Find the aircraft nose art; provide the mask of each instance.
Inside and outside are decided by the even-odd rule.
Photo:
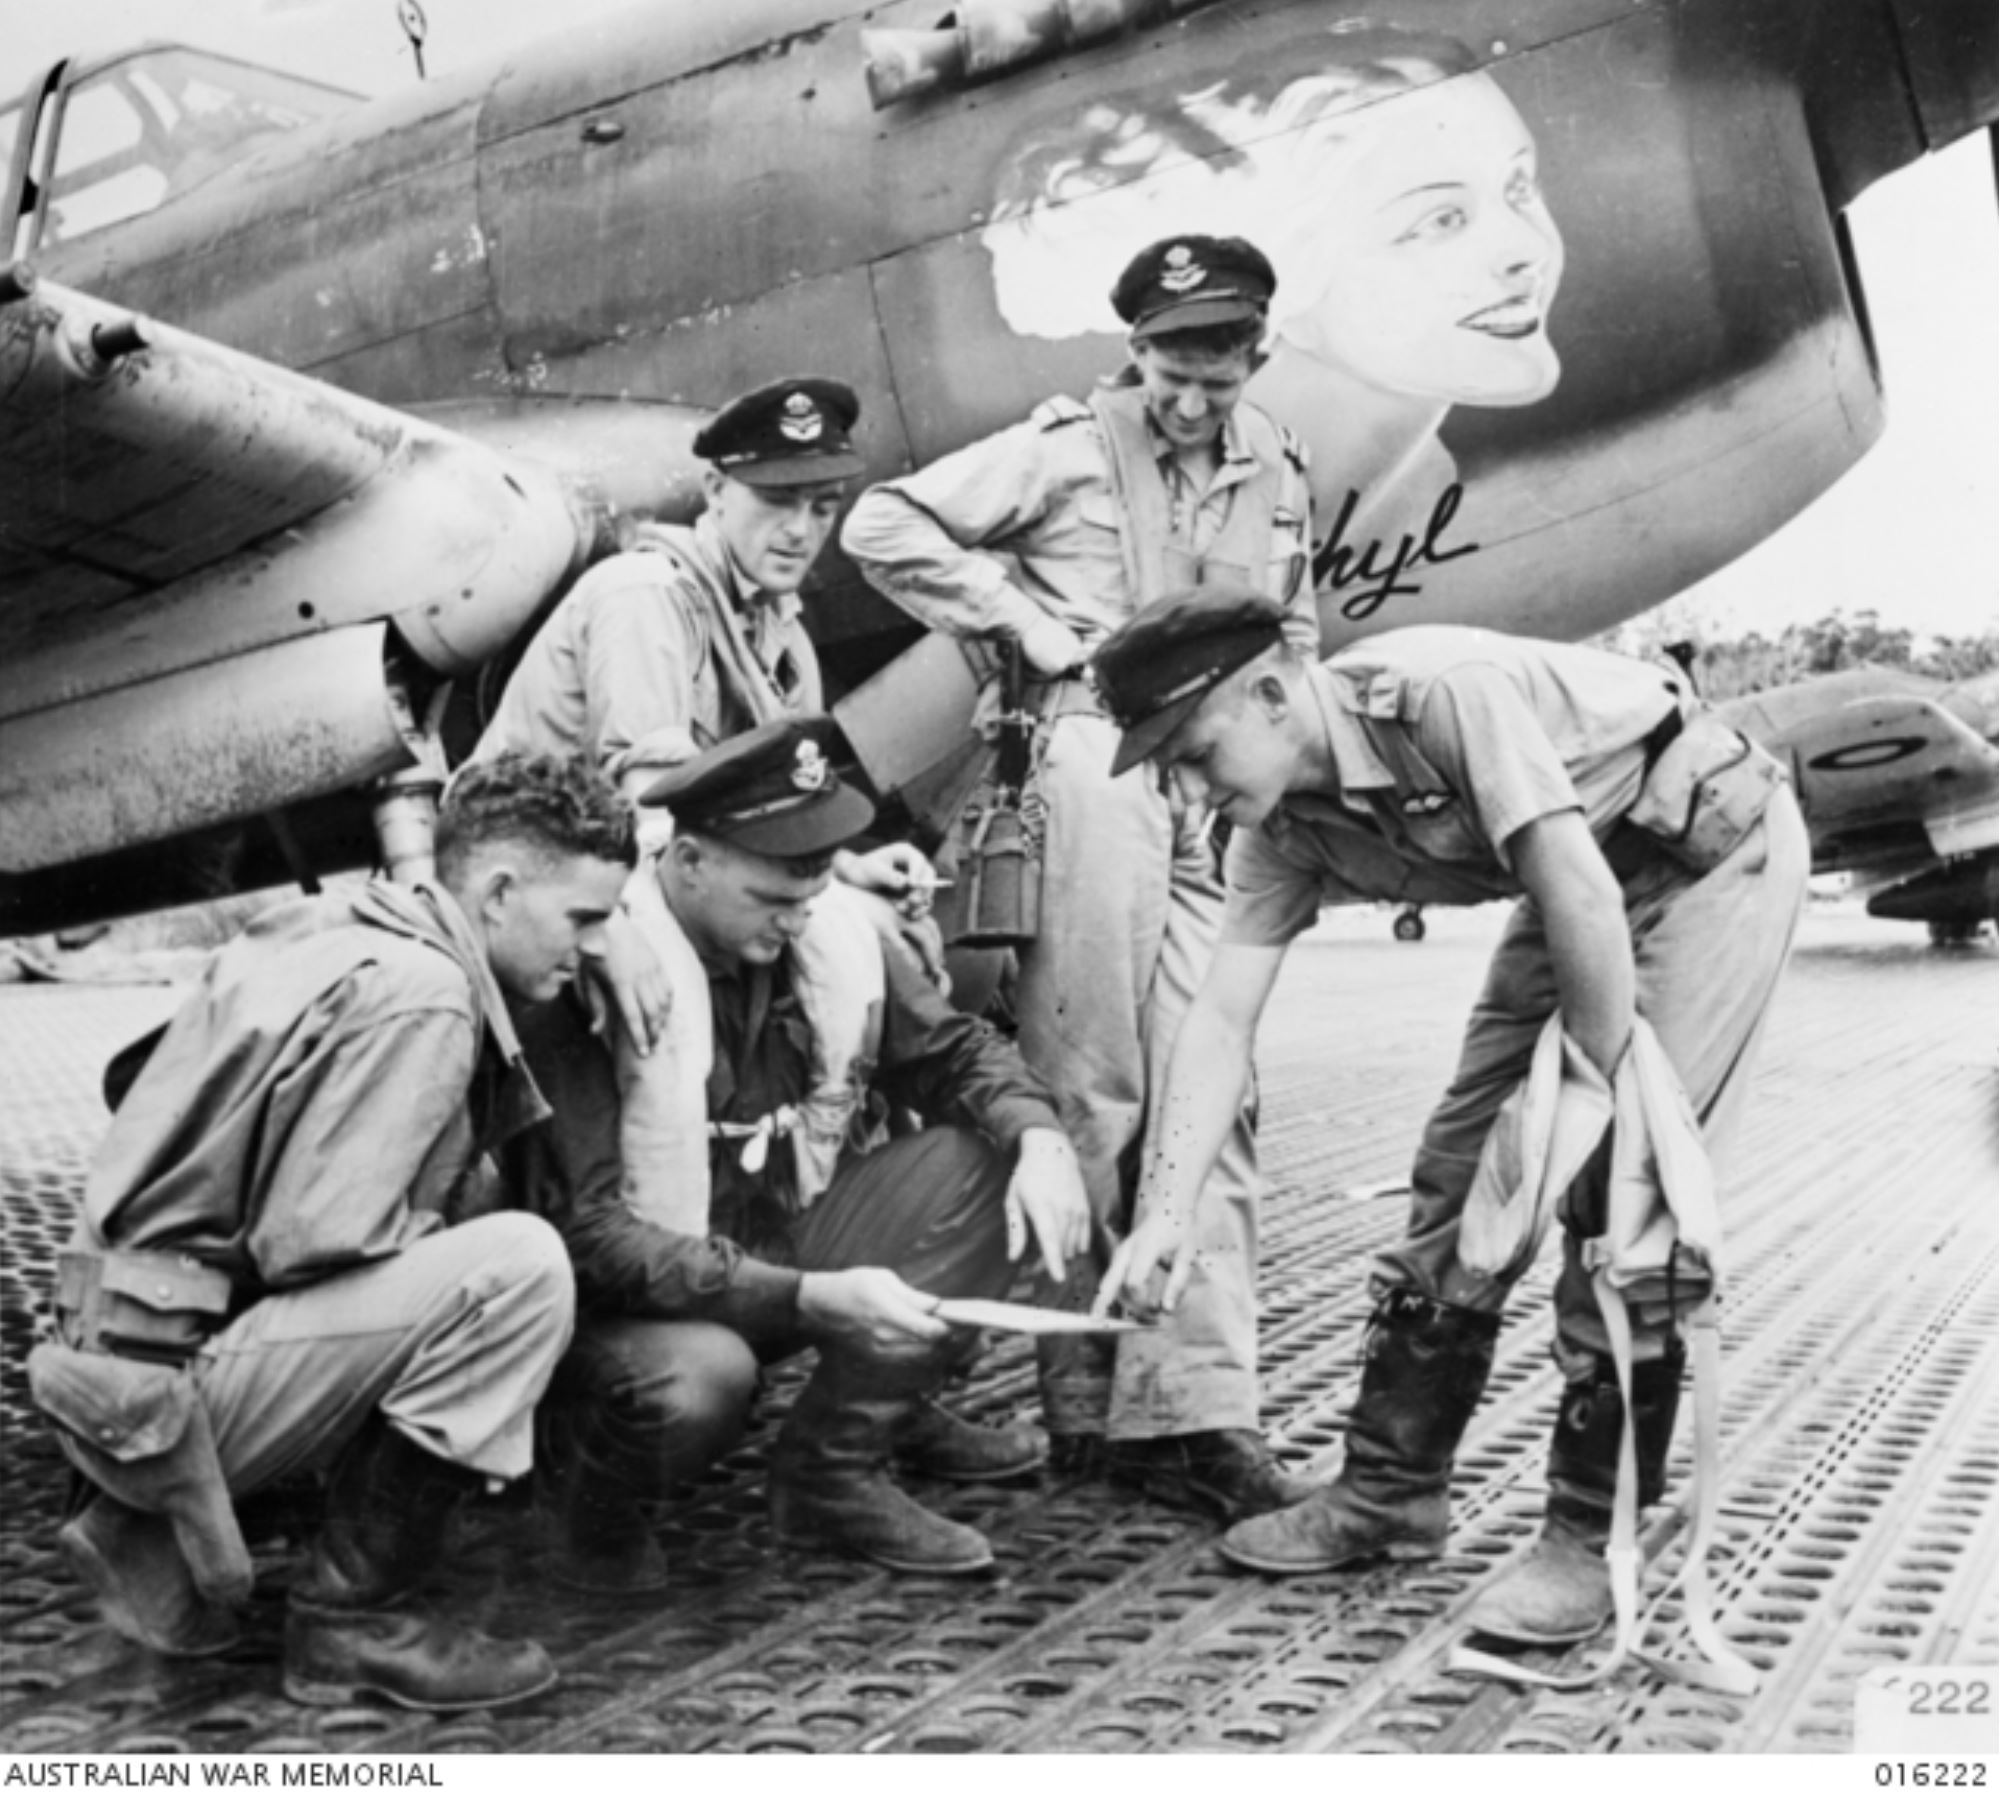
[[[1182,232],[1249,236],[1277,269],[1266,362],[1246,389],[1308,452],[1314,581],[1328,647],[1389,627],[1449,621],[1572,638],[1612,625],[1711,574],[1821,497],[1881,431],[1876,377],[1842,253],[1807,74],[1813,58],[1788,12],[1717,4],[1610,6],[1599,0],[1399,0],[1386,8],[1267,4],[1190,7],[1140,53],[1086,43],[986,76],[971,67],[973,9],[956,29],[965,75],[952,87],[948,46],[874,34],[882,177],[914,214],[947,156],[977,209],[969,226],[936,229],[877,267],[875,290],[915,459],[947,453],[971,421],[991,429],[1017,414],[1020,389],[1076,392],[1117,367],[1123,350],[1107,293],[1135,247]],[[1872,96],[1893,71],[1842,49],[1841,79]],[[1826,43],[1847,46],[1852,22],[1825,25]]]

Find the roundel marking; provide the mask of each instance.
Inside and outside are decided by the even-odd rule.
[[[1811,758],[1807,764],[1813,770],[1830,772],[1855,771],[1881,766],[1918,754],[1931,745],[1925,737],[1901,736],[1837,748]]]

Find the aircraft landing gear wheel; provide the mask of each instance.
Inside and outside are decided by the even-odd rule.
[[[1932,919],[1928,924],[1929,939],[1933,946],[1942,947],[1967,945],[1977,939],[1983,928],[1983,923],[1957,918],[1944,919]]]
[[[1401,911],[1395,918],[1392,927],[1392,932],[1395,939],[1402,942],[1417,942],[1425,939],[1426,927],[1419,910],[1412,908]]]

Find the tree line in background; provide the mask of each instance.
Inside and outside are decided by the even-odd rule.
[[[1677,643],[1692,647],[1694,677],[1703,696],[1719,701],[1865,665],[1891,668],[1950,682],[1999,669],[1999,627],[1974,635],[1919,637],[1907,628],[1885,625],[1876,611],[1867,608],[1848,616],[1839,608],[1815,622],[1789,625],[1772,639],[1755,630],[1724,639],[1702,620],[1698,604],[1674,600],[1602,637],[1603,644],[1623,653],[1656,659]]]

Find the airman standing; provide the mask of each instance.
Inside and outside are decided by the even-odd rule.
[[[1191,235],[1159,241],[1132,258],[1110,299],[1128,329],[1129,364],[1087,400],[1051,398],[1021,423],[861,496],[843,531],[843,547],[881,592],[934,628],[1016,649],[1029,669],[1028,702],[1037,718],[1032,807],[1046,812],[1040,933],[1021,950],[1017,1009],[1024,1053],[1055,1093],[1080,1155],[1100,1230],[1120,1230],[1127,1214],[1129,1154],[1147,1129],[1151,1091],[1220,925],[1220,887],[1204,819],[1143,782],[1111,780],[1115,732],[1083,672],[1091,648],[1173,588],[1226,577],[1270,593],[1301,651],[1316,645],[1304,461],[1295,440],[1240,396],[1259,363],[1275,272],[1250,242]],[[1159,1495],[1241,1515],[1283,1505],[1304,1491],[1277,1468],[1258,1429],[1255,1307],[1257,1173],[1250,1127],[1239,1115],[1215,1169],[1201,1272],[1168,1330],[1118,1342],[1113,1366],[1098,1341],[1043,1352],[1041,1397],[1060,1463],[1104,1468]],[[1063,1300],[1087,1302],[1084,1277]]]
[[[1116,765],[1150,764],[1192,803],[1211,805],[1234,823],[1223,939],[1181,1033],[1164,1093],[1161,1143],[1141,1182],[1139,1228],[1121,1249],[1103,1290],[1146,1310],[1161,1304],[1196,1261],[1202,1170],[1227,1140],[1259,1018],[1290,943],[1327,903],[1382,896],[1450,904],[1519,897],[1467,1028],[1456,1073],[1420,1139],[1407,1235],[1379,1259],[1366,1365],[1338,1478],[1292,1509],[1240,1523],[1222,1542],[1227,1557],[1273,1575],[1328,1571],[1369,1557],[1430,1558],[1445,1546],[1451,1462],[1487,1379],[1511,1274],[1474,1271],[1460,1255],[1460,1226],[1484,1147],[1506,1100],[1523,1085],[1551,1016],[1606,1082],[1620,1070],[1641,1019],[1678,1075],[1710,1152],[1725,1139],[1746,1098],[1749,1069],[1800,912],[1810,857],[1798,806],[1774,761],[1715,719],[1664,669],[1599,651],[1441,625],[1385,632],[1314,663],[1288,647],[1283,610],[1253,591],[1183,592],[1131,623],[1097,652],[1098,683],[1125,732]],[[1581,1242],[1603,1234],[1610,1153],[1598,1153],[1559,1199],[1566,1258],[1556,1293],[1556,1359],[1567,1383],[1551,1440],[1545,1529],[1535,1548],[1482,1596],[1468,1619],[1477,1632],[1524,1644],[1586,1639],[1613,1611],[1606,1559],[1626,1405]],[[1659,1497],[1678,1403],[1684,1351],[1672,1304],[1632,1311],[1632,1416],[1639,1502]]]

